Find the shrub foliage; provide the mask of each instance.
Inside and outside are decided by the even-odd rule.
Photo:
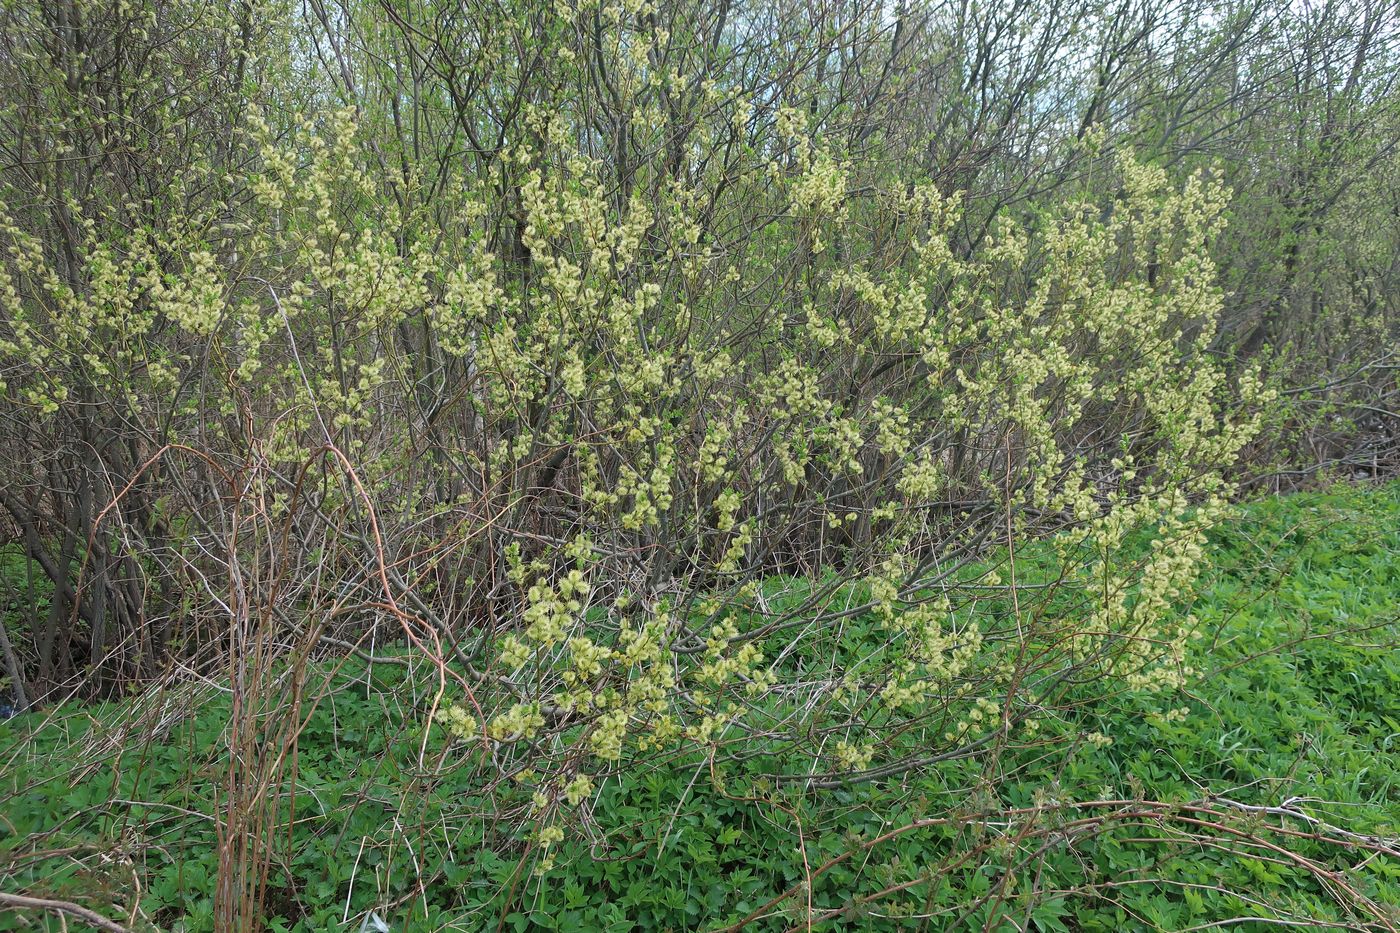
[[[491,808],[502,838],[524,840],[537,873],[595,829],[584,803],[663,762],[703,762],[720,794],[731,769],[807,793],[903,780],[943,760],[982,760],[1053,725],[1089,685],[1102,696],[1174,694],[1194,682],[1192,594],[1210,532],[1242,485],[1338,463],[1381,471],[1395,424],[1395,231],[1380,220],[1396,201],[1395,28],[1385,6],[1120,9],[1100,27],[1088,6],[658,3],[242,2],[20,1],[0,11],[0,405],[5,553],[4,673],[20,708],[219,677],[232,689],[218,807],[214,913],[220,928],[255,928],[268,907],[274,828],[292,825],[280,788],[331,685],[310,673],[329,656],[426,660],[436,678],[410,715],[453,740],[418,744],[418,765],[467,769],[475,796],[521,784],[529,796]],[[1307,137],[1288,148],[1270,134],[1286,125]]]

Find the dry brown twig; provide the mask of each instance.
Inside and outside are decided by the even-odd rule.
[[[14,910],[43,910],[72,916],[111,933],[128,933],[128,928],[78,904],[62,900],[34,897],[0,892],[0,905]]]

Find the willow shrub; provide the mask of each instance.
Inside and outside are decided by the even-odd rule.
[[[1189,624],[1168,610],[1186,599],[1203,538],[1231,489],[1224,473],[1253,432],[1267,393],[1249,373],[1232,381],[1207,351],[1221,304],[1208,247],[1220,226],[1226,194],[1202,175],[1174,188],[1159,169],[1121,158],[1112,209],[1067,202],[1024,228],[1005,221],[969,256],[949,247],[960,199],[906,178],[859,183],[795,110],[780,110],[762,181],[743,191],[746,209],[770,218],[754,236],[707,242],[693,218],[714,206],[676,179],[647,201],[604,187],[600,166],[574,147],[558,113],[529,112],[534,141],[505,150],[495,170],[519,185],[521,238],[509,255],[493,254],[488,190],[442,193],[453,225],[407,216],[382,196],[349,112],[281,137],[254,118],[244,203],[122,234],[88,223],[78,289],[19,225],[5,224],[3,393],[38,426],[102,404],[142,428],[131,439],[173,536],[162,565],[183,576],[189,640],[250,652],[401,635],[441,660],[445,684],[434,714],[467,756],[490,755],[489,783],[513,775],[535,791],[523,819],[546,848],[606,775],[657,755],[698,748],[718,763],[764,753],[780,778],[824,785],[891,775],[936,755],[963,754],[1034,733],[1071,684],[1098,679],[1105,691],[1159,691],[1182,684]],[[112,548],[134,547],[115,485],[103,528]],[[1018,561],[1025,543],[1054,531],[1053,543]]]

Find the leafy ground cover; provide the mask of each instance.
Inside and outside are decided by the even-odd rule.
[[[480,761],[456,753],[441,728],[424,727],[436,680],[407,655],[319,664],[310,678],[324,687],[299,736],[292,778],[266,792],[274,802],[265,906],[275,930],[361,929],[371,910],[394,930],[477,929],[639,930],[798,929],[1171,930],[1275,928],[1282,923],[1388,930],[1400,924],[1400,592],[1400,484],[1256,500],[1211,536],[1211,568],[1188,607],[1202,634],[1192,644],[1193,683],[1173,695],[1097,695],[1088,683],[1038,733],[914,771],[829,790],[776,780],[782,761],[754,759],[750,770],[717,771],[699,755],[666,758],[598,782],[582,802],[580,826],[544,854],[536,844],[498,831],[498,816],[529,807],[530,788],[509,783],[483,791]],[[119,703],[18,716],[0,725],[0,891],[81,903],[133,929],[210,930],[220,848],[230,698],[218,685],[193,682]],[[59,929],[57,913],[0,911],[0,929]]]

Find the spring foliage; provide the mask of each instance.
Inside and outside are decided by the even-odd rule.
[[[1360,33],[1319,28],[1330,48],[1355,44],[1353,80],[1322,113],[1298,95],[1322,142],[1299,161],[1281,214],[1229,194],[1265,160],[1207,160],[1188,134],[1221,132],[1213,99],[1257,25],[1222,13],[1215,42],[1176,46],[1161,71],[1204,75],[1191,108],[1148,78],[1121,102],[1113,62],[1137,61],[1137,44],[1056,10],[980,9],[978,30],[943,8],[559,2],[480,8],[461,4],[108,3],[8,4],[0,21],[8,155],[0,171],[0,411],[9,437],[0,479],[5,526],[49,589],[42,612],[32,581],[5,674],[39,700],[76,688],[96,698],[194,673],[226,677],[234,693],[216,901],[227,928],[256,926],[279,803],[262,792],[294,768],[310,658],[391,646],[432,662],[437,687],[413,715],[485,789],[521,785],[529,801],[501,812],[502,832],[548,872],[555,852],[589,832],[588,804],[605,784],[676,756],[705,760],[719,788],[732,768],[812,791],[877,782],[1035,739],[1085,682],[1174,710],[1193,677],[1191,596],[1209,534],[1270,439],[1309,435],[1280,400],[1305,395],[1297,348],[1275,351],[1285,308],[1313,307],[1298,333],[1341,319],[1374,337],[1394,326],[1362,290],[1384,282],[1381,231],[1334,276],[1318,270],[1332,210],[1363,170],[1388,179],[1391,97],[1377,90],[1392,35],[1368,6]],[[1281,217],[1289,226],[1264,312],[1241,311],[1242,246]],[[1383,358],[1337,380],[1330,403],[1345,409],[1391,371]],[[1261,51],[1252,89],[1270,101],[1275,79]],[[1356,361],[1340,350],[1314,367],[1334,375]],[[961,91],[963,57],[985,71]],[[1142,33],[1167,39],[1174,12]]]
[[[278,482],[333,446],[355,465],[356,487],[327,488],[319,509],[424,516],[397,533],[396,552],[428,547],[475,557],[458,586],[490,587],[500,608],[489,630],[465,634],[482,669],[481,723],[458,704],[439,713],[463,739],[484,735],[507,768],[608,768],[629,750],[730,742],[789,715],[790,672],[764,650],[783,631],[782,652],[802,651],[805,633],[785,622],[822,612],[820,583],[780,613],[762,609],[756,582],[779,567],[783,544],[812,541],[804,565],[859,575],[889,637],[882,651],[803,677],[837,740],[812,749],[820,770],[867,770],[880,732],[938,705],[977,701],[949,734],[955,744],[1030,719],[1037,695],[998,696],[1030,643],[1047,675],[1089,664],[1142,690],[1181,686],[1184,628],[1162,624],[1195,575],[1202,537],[1231,489],[1224,472],[1258,427],[1249,411],[1269,396],[1249,371],[1232,381],[1208,352],[1221,302],[1206,244],[1221,226],[1226,194],[1202,176],[1174,188],[1162,172],[1123,156],[1116,165],[1124,195],[1106,218],[1087,204],[1065,203],[1029,227],[1004,222],[973,254],[958,258],[948,240],[959,199],[896,179],[849,197],[847,171],[822,153],[793,110],[780,110],[766,198],[780,221],[742,256],[701,241],[686,216],[704,192],[673,183],[656,202],[611,203],[594,167],[541,112],[525,120],[545,143],[507,153],[522,190],[524,264],[493,255],[480,224],[486,193],[461,192],[454,249],[384,235],[363,141],[348,110],[278,141],[260,116],[249,118],[252,203],[237,224],[239,253],[216,258],[202,222],[114,239],[93,221],[81,246],[80,291],[49,264],[36,237],[7,222],[5,392],[39,424],[72,416],[115,386],[127,417],[170,425],[163,442],[257,460],[246,479],[270,523],[293,517],[294,491]],[[988,639],[978,595],[1013,585],[961,579],[946,555],[990,523],[1020,539],[1047,527],[1063,528],[1065,586],[1083,586],[1092,614],[1042,615]],[[431,497],[413,474],[423,455],[424,424],[411,413],[420,368],[397,335],[427,328],[445,369],[464,378],[455,405],[470,428],[453,439],[457,495]],[[1126,537],[1145,528],[1158,537],[1151,561],[1125,568],[1117,557]],[[744,312],[782,269],[782,310],[750,319]],[[1034,253],[1044,257],[1032,282],[1013,296],[999,286]],[[879,249],[858,235],[864,227],[896,230],[898,249]],[[394,560],[409,588],[421,570]]]

